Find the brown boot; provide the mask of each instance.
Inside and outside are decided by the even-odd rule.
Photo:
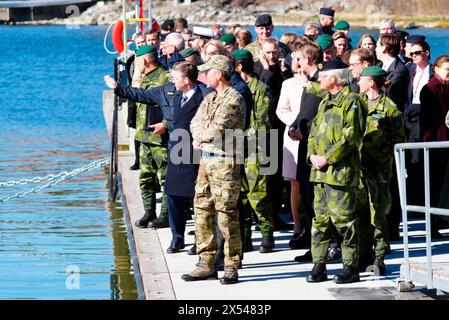
[[[217,271],[216,270],[214,266],[209,266],[204,263],[201,263],[195,270],[188,274],[183,274],[182,277],[183,280],[188,281],[211,280],[215,280],[218,279]]]
[[[231,267],[225,267],[225,272],[224,277],[220,279],[220,283],[223,284],[234,284],[238,282],[238,272],[237,268]]]

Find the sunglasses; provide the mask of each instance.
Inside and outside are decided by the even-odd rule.
[[[420,54],[424,53],[424,51],[413,51],[415,52],[410,52],[410,56],[412,56],[412,57],[416,55],[422,55]]]

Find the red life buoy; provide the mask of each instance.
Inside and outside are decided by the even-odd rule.
[[[124,50],[123,35],[123,30],[124,24],[122,18],[115,23],[112,34],[112,42],[115,49],[119,54]]]

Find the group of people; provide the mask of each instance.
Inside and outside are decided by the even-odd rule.
[[[274,230],[289,227],[278,215],[284,209],[289,207],[293,220],[293,235],[289,243],[290,249],[311,249],[294,261],[312,261],[314,266],[307,278],[308,282],[327,281],[326,263],[342,258],[343,268],[333,279],[337,284],[360,281],[359,272],[373,271],[383,275],[387,273],[384,258],[390,251],[390,241],[399,240],[400,207],[393,152],[395,143],[449,140],[449,130],[444,122],[449,108],[449,56],[443,55],[430,64],[430,46],[423,37],[396,30],[393,20],[382,20],[378,41],[370,34],[363,35],[354,49],[349,36],[350,24],[345,20],[335,24],[333,8],[320,8],[320,22],[305,22],[303,35],[284,34],[280,41],[272,36],[274,27],[271,15],[260,14],[255,21],[256,40],[252,41],[251,31],[237,25],[231,26],[226,31],[218,24],[210,28],[196,27],[189,31],[186,19],[166,20],[159,30],[151,30],[134,35],[136,50],[130,60],[128,85],[105,75],[105,82],[117,95],[130,101],[130,113],[134,118],[137,163],[131,169],[140,169],[140,185],[145,213],[136,223],[136,227],[171,228],[172,240],[166,253],[177,253],[183,249],[186,220],[194,209],[195,244],[187,253],[200,255],[195,270],[181,277],[186,281],[217,279],[217,270],[225,270],[221,284],[238,283],[238,269],[242,267],[243,253],[254,250],[251,238],[252,226],[255,221],[262,235],[259,253],[270,253],[275,247]],[[440,202],[448,156],[447,150],[440,150],[432,155],[431,162],[440,169],[431,172],[431,205],[436,207]],[[421,178],[422,156],[419,152],[407,154],[407,164],[410,168],[408,183],[416,190]],[[161,213],[156,215],[156,192],[163,190]],[[442,221],[434,220],[432,236],[441,237],[437,230],[445,225]],[[408,193],[410,201],[421,202],[421,191]]]

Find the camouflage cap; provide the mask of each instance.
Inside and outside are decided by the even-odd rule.
[[[157,48],[155,46],[151,45],[144,45],[140,47],[139,47],[136,52],[136,57],[137,57],[153,52],[157,52]]]
[[[198,66],[198,70],[201,74],[211,69],[214,69],[223,72],[231,73],[233,71],[233,67],[231,62],[226,56],[220,55],[215,55],[211,56],[207,63]]]

